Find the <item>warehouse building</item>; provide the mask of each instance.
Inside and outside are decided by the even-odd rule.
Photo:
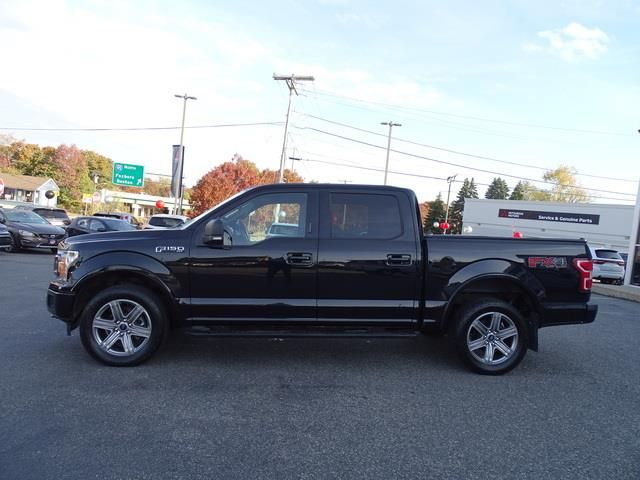
[[[637,222],[640,211],[639,201],[635,206],[607,204],[563,203],[527,201],[478,199],[466,199],[463,216],[463,230],[464,234],[495,236],[508,236],[521,235],[526,238],[584,238],[593,247],[609,248],[628,254],[626,284],[640,284],[640,227]]]

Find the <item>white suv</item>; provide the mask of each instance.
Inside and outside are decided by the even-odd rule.
[[[620,285],[623,281],[625,273],[625,263],[623,259],[617,251],[610,249],[589,247],[591,252],[593,263],[592,279],[599,279],[601,283],[610,283]]]

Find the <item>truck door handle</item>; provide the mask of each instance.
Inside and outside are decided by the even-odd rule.
[[[286,254],[285,260],[287,264],[297,266],[313,266],[313,256],[311,253],[301,252],[291,252]]]
[[[404,265],[406,266],[411,265],[411,254],[388,254],[387,256],[386,265],[391,266],[400,266]]]

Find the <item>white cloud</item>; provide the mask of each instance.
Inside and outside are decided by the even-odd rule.
[[[524,50],[530,52],[536,52],[545,51],[559,56],[566,61],[572,62],[584,59],[595,59],[607,52],[607,46],[610,40],[607,34],[598,28],[588,28],[576,22],[572,22],[563,28],[538,32],[537,36],[546,41],[546,46],[528,42],[523,45]]]

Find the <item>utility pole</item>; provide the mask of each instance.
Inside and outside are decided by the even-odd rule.
[[[446,205],[445,224],[449,225],[448,224],[449,208],[451,185],[455,180],[457,176],[457,174],[450,176],[445,179],[448,183],[447,204]],[[446,228],[443,232],[443,234],[446,234]]]
[[[388,169],[389,162],[390,148],[392,129],[395,126],[403,126],[399,123],[395,123],[392,121],[387,122],[381,122],[381,125],[389,126],[388,142],[386,154],[386,160],[384,176],[384,185],[387,185]]]
[[[314,76],[300,76],[292,74],[290,75],[279,75],[273,74],[273,80],[285,81],[289,91],[289,95],[288,106],[285,125],[282,151],[281,156],[278,183],[282,183],[284,174],[285,164],[288,127],[293,93],[298,94],[296,89],[295,82],[300,81],[314,81]]]
[[[186,92],[184,95],[175,94],[174,97],[183,99],[183,108],[181,128],[179,152],[180,163],[179,166],[179,208],[176,204],[177,198],[174,199],[174,212],[177,208],[181,216],[183,212],[183,200],[184,190],[183,181],[184,161],[183,157],[184,147],[183,141],[184,137],[184,133],[186,110],[186,105],[188,100],[197,100],[196,96],[188,96]]]

